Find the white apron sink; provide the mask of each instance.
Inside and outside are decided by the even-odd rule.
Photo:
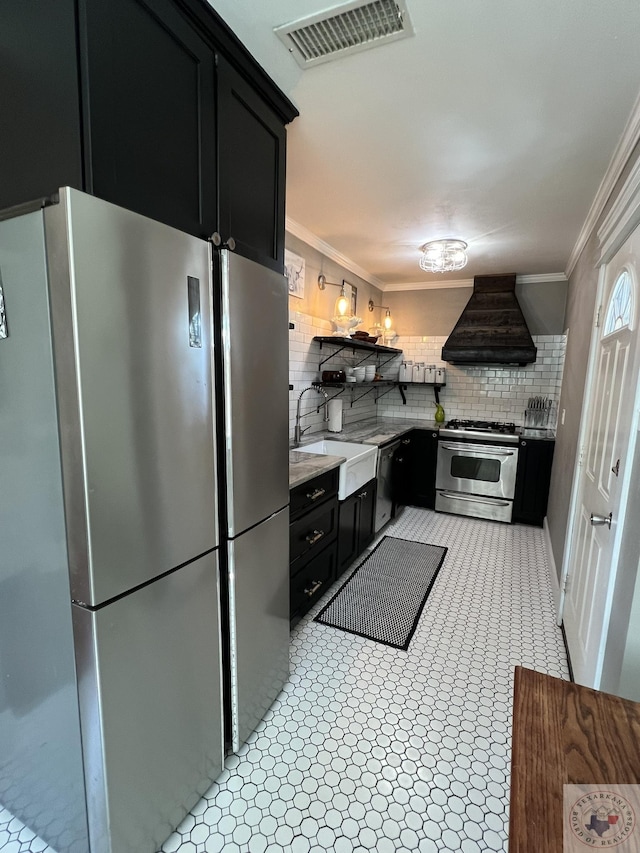
[[[345,461],[339,466],[339,485],[338,496],[340,500],[344,500],[356,490],[376,476],[377,446],[330,440],[320,440],[295,449],[294,451],[326,455],[346,457]]]

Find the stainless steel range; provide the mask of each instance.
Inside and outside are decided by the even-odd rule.
[[[474,420],[451,420],[439,433],[436,479],[436,510],[456,514],[507,522],[511,522],[518,456],[518,437],[515,424]]]

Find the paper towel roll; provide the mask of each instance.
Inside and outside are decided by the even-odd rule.
[[[328,430],[334,432],[338,432],[342,431],[343,400],[333,399],[327,402],[328,416]]]

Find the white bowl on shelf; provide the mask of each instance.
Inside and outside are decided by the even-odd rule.
[[[357,382],[363,382],[365,379],[365,366],[354,367],[354,375]]]

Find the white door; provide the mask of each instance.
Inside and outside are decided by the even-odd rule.
[[[627,240],[605,268],[601,316],[592,377],[593,391],[586,415],[587,421],[586,439],[584,443],[574,533],[569,556],[563,618],[575,678],[578,683],[598,688],[601,680],[604,649],[609,624],[612,592],[618,565],[619,548],[624,522],[625,505],[633,447],[635,406],[640,346],[636,329],[637,288],[640,253],[640,227]]]

